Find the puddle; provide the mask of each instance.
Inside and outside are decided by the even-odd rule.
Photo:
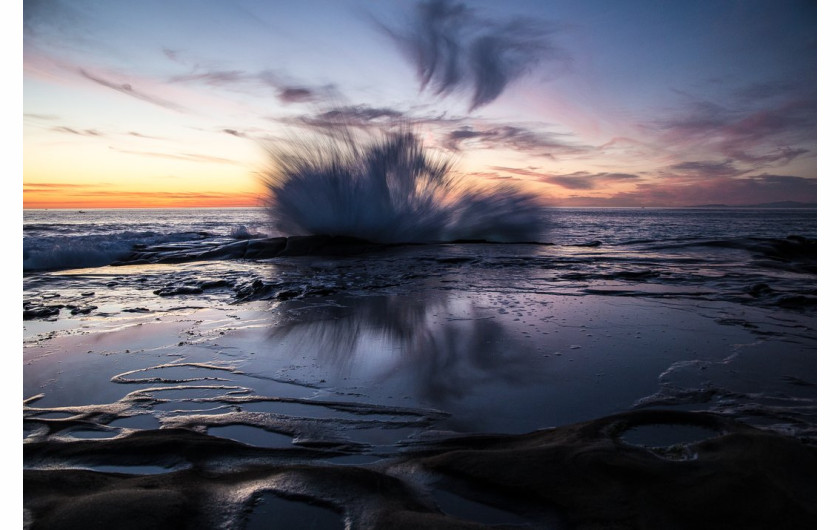
[[[65,433],[64,436],[82,439],[97,439],[112,438],[118,435],[119,431],[105,431],[81,429],[79,430],[75,430]]]
[[[665,424],[651,424],[630,428],[621,435],[621,439],[624,443],[632,445],[653,448],[666,448],[674,445],[695,443],[721,434],[714,430],[693,425]]]
[[[291,437],[282,434],[278,434],[255,427],[243,425],[232,425],[228,426],[209,428],[207,432],[209,435],[245,443],[249,445],[261,447],[280,448],[289,448],[294,447]]]
[[[99,472],[133,474],[142,475],[163,474],[178,471],[190,467],[186,465],[168,467],[155,465],[97,465],[95,466],[90,466],[89,469]]]
[[[147,430],[154,430],[160,427],[159,421],[154,416],[147,414],[141,414],[126,418],[120,418],[108,424],[113,427]]]
[[[532,522],[513,513],[473,501],[469,500],[447,491],[438,490],[433,493],[434,499],[441,511],[448,515],[462,519],[490,525],[502,525],[529,526]]]
[[[293,501],[273,495],[265,495],[258,502],[249,516],[244,530],[264,530],[282,528],[301,530],[343,530],[345,526],[344,518],[339,514],[327,509],[300,501]]]

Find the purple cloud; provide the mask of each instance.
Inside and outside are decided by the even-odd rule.
[[[172,110],[181,112],[185,111],[184,107],[177,104],[158,97],[140,92],[133,88],[131,84],[125,83],[119,83],[107,80],[89,73],[83,69],[79,69],[80,74],[84,77],[96,83],[143,101]]]
[[[462,149],[462,144],[467,142],[473,147],[489,149],[496,148],[506,148],[518,151],[535,152],[540,155],[552,157],[557,154],[580,154],[588,152],[590,148],[565,142],[559,139],[558,134],[533,131],[522,127],[511,125],[501,125],[493,127],[476,129],[470,126],[464,126],[449,132],[446,137],[445,147],[456,152]]]
[[[521,77],[539,63],[550,58],[568,61],[568,54],[548,44],[548,37],[553,31],[541,22],[521,18],[503,23],[480,18],[463,4],[447,0],[430,0],[417,4],[415,14],[408,27],[398,30],[383,27],[417,69],[421,90],[430,88],[435,94],[445,96],[459,90],[472,91],[470,112],[495,100],[510,83]]]

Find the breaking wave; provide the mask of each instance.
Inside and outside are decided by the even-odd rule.
[[[536,197],[508,185],[486,188],[468,184],[453,172],[451,162],[428,151],[413,132],[405,130],[361,143],[349,130],[326,138],[308,141],[298,140],[282,146],[269,147],[273,167],[264,175],[269,192],[269,212],[278,231],[291,235],[316,235],[349,236],[382,243],[417,243],[462,240],[483,240],[495,242],[530,242],[539,240],[544,222]]]
[[[87,234],[75,236],[60,235],[54,236],[32,236],[24,238],[23,249],[23,271],[56,270],[104,266],[130,255],[138,249],[148,245],[173,244],[205,239],[206,235],[193,232],[183,232],[164,234],[150,231],[141,232],[124,231],[115,233],[101,234]]]

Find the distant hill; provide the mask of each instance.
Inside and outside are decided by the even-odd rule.
[[[695,208],[792,208],[813,209],[817,209],[817,203],[806,203],[794,201],[778,201],[780,202],[762,203],[758,204],[742,205],[710,204],[691,206]]]

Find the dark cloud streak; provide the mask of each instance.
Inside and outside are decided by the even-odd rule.
[[[117,91],[135,98],[161,107],[180,112],[184,112],[186,109],[180,105],[158,97],[139,92],[133,88],[131,84],[125,83],[118,83],[101,78],[91,74],[85,70],[80,68],[79,71],[82,76],[98,84]]]
[[[429,88],[436,94],[444,96],[460,90],[472,91],[470,111],[486,105],[499,97],[509,84],[522,76],[539,63],[549,58],[569,61],[568,55],[562,50],[550,45],[547,37],[553,32],[543,23],[522,18],[505,23],[480,18],[463,4],[447,0],[429,0],[418,4],[415,16],[407,28],[394,29],[381,25],[382,29],[393,39],[416,68],[422,90]]]
[[[280,122],[316,130],[320,132],[342,131],[349,127],[363,129],[398,126],[406,124],[407,118],[403,112],[385,107],[372,107],[365,105],[350,105],[329,109],[314,115],[304,115],[291,118],[277,118]]]
[[[506,148],[521,151],[535,153],[542,156],[567,155],[574,155],[581,154],[591,151],[588,147],[571,144],[558,139],[558,134],[537,132],[523,127],[512,125],[498,125],[500,126],[478,129],[468,126],[463,126],[448,133],[445,142],[445,147],[453,151],[460,151],[463,143],[470,142],[473,147],[486,148]]]
[[[71,134],[82,136],[91,136],[96,137],[101,136],[103,134],[93,129],[81,130],[74,129],[70,127],[64,126],[53,127],[53,131]]]

